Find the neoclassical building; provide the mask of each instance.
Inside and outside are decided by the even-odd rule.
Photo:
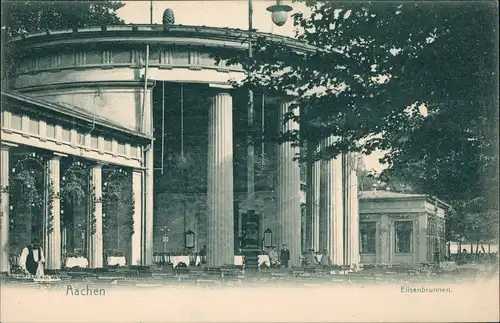
[[[445,224],[445,215],[450,206],[442,201],[425,195],[400,193],[382,190],[362,191],[360,198],[360,249],[361,263],[367,264],[418,263],[430,263],[438,260],[443,261],[446,255]]]
[[[302,248],[328,249],[335,264],[353,265],[359,262],[358,237],[358,199],[355,167],[346,157],[313,163],[310,196],[313,205],[306,213],[305,225],[301,225],[301,171],[294,157],[298,150],[289,143],[280,144],[269,142],[255,146],[255,199],[247,201],[247,142],[247,93],[232,89],[229,82],[245,78],[241,66],[226,66],[224,60],[217,64],[212,55],[215,50],[246,51],[245,39],[247,32],[234,29],[191,26],[121,25],[27,34],[11,39],[16,64],[15,76],[9,87],[2,90],[2,182],[1,271],[7,271],[9,254],[16,253],[35,236],[45,245],[48,268],[61,268],[66,257],[80,255],[88,258],[89,267],[103,267],[107,255],[124,254],[128,264],[152,265],[154,253],[198,251],[206,247],[208,264],[212,266],[232,264],[243,234],[242,219],[247,210],[254,209],[260,218],[259,232],[265,244],[281,246],[285,242],[291,251],[293,265],[298,265]],[[264,138],[271,138],[282,131],[299,128],[297,122],[281,122],[291,103],[285,98],[269,97],[264,93],[255,92],[255,120]],[[291,38],[269,35],[294,50],[307,51],[311,48]],[[272,236],[264,239],[265,232]]]

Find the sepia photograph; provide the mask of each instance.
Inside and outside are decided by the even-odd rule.
[[[495,322],[500,320],[499,247],[499,1],[329,1],[313,0],[59,1],[1,0],[1,81],[0,322],[122,322]]]

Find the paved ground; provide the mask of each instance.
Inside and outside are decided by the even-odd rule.
[[[121,270],[117,272],[109,271],[98,272],[92,275],[86,274],[76,274],[60,272],[60,281],[35,282],[31,279],[20,277],[1,277],[2,284],[16,286],[29,289],[64,290],[68,285],[83,286],[104,286],[110,289],[135,288],[195,287],[202,288],[220,287],[235,288],[257,288],[282,286],[299,287],[312,287],[337,284],[363,286],[367,285],[406,284],[450,283],[454,284],[475,281],[491,277],[498,276],[498,266],[472,264],[461,266],[456,270],[449,272],[432,273],[431,271],[411,271],[394,268],[375,268],[357,273],[333,274],[295,273],[288,271],[278,271],[243,274],[236,270],[223,275],[219,273],[208,274],[199,270],[189,273],[178,273],[171,271],[160,270],[154,267],[152,271],[140,273],[133,273]]]

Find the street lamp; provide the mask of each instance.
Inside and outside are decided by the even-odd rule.
[[[195,233],[191,230],[189,230],[185,232],[185,244],[186,248],[191,249],[195,247]]]
[[[260,251],[259,245],[260,227],[260,220],[254,209],[254,165],[255,161],[254,150],[254,143],[252,130],[254,121],[254,101],[253,92],[251,88],[248,89],[248,118],[247,122],[248,129],[247,152],[247,198],[248,208],[243,223],[245,235],[243,239],[243,247],[245,267],[249,269],[258,269],[258,255]],[[285,24],[288,16],[288,12],[292,10],[291,6],[283,5],[281,0],[277,0],[275,5],[268,7],[267,10],[272,13],[272,20],[276,25],[281,26]],[[248,47],[248,56],[250,65],[253,57],[252,39],[253,33],[253,11],[252,0],[248,0],[248,30],[249,34]]]
[[[171,230],[166,227],[168,226],[165,226],[159,230],[162,232],[163,251],[163,263],[166,263],[167,261],[166,248],[167,250],[167,244],[169,241],[168,231],[169,233],[170,231]]]
[[[272,233],[271,229],[267,228],[264,232],[264,247],[268,248],[272,246]]]
[[[268,11],[272,13],[272,21],[278,26],[283,26],[286,22],[288,18],[288,14],[292,9],[292,7],[287,5],[283,5],[281,0],[277,0],[275,5],[268,7],[267,10]]]

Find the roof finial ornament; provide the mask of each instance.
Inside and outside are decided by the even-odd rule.
[[[164,11],[163,16],[163,25],[166,26],[172,25],[175,24],[175,17],[172,9],[168,8]]]

